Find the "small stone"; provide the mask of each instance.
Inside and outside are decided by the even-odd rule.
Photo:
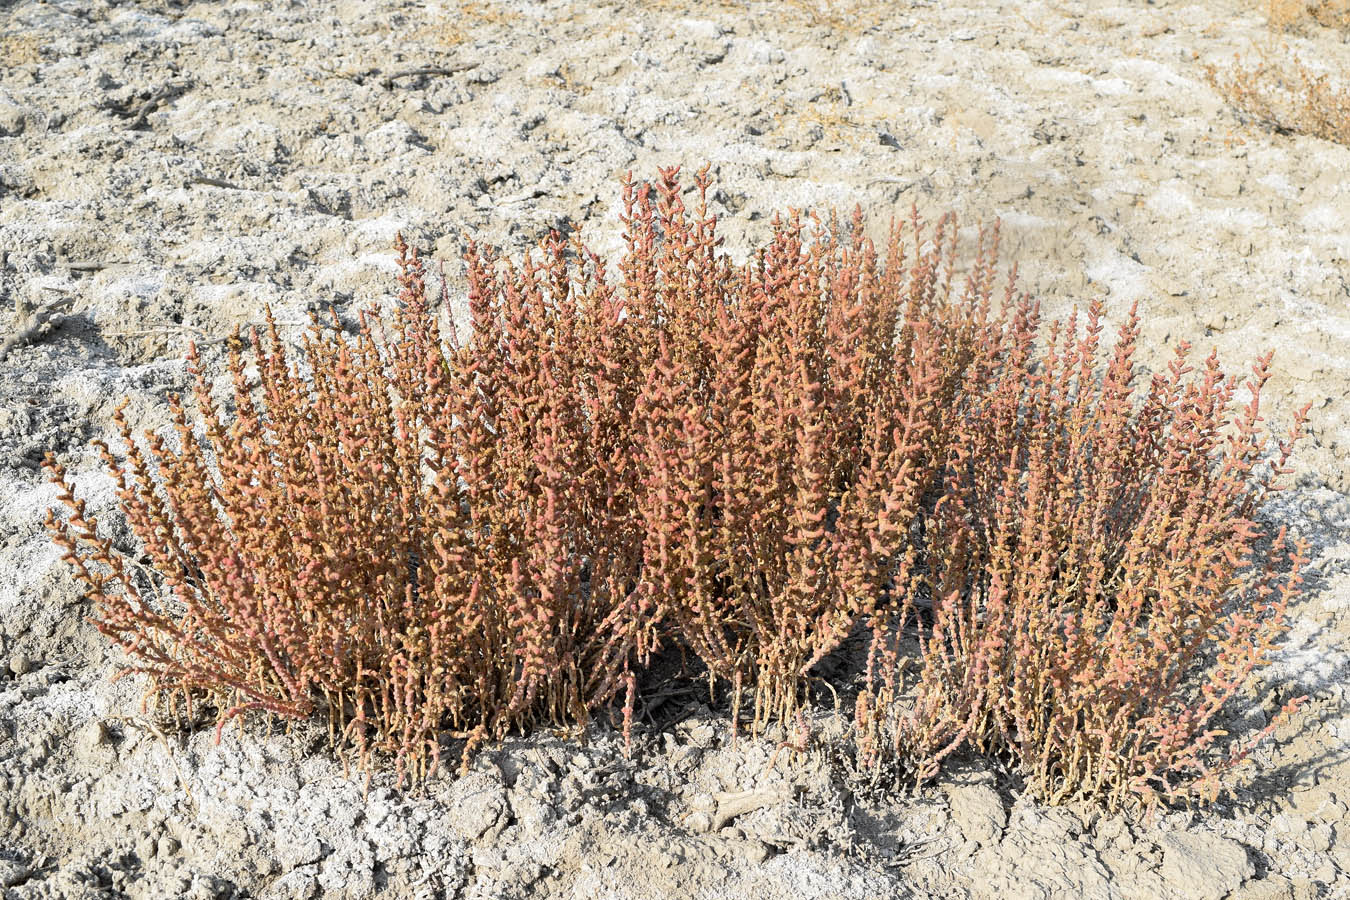
[[[686,828],[692,832],[700,834],[708,833],[712,827],[712,818],[710,813],[702,811],[695,811],[686,818],[684,823]]]
[[[1285,813],[1275,815],[1270,824],[1271,830],[1277,833],[1294,836],[1296,838],[1301,837],[1307,828],[1307,823],[1303,820]]]
[[[164,835],[160,837],[157,846],[157,852],[159,857],[170,857],[177,853],[181,846],[180,841],[171,835]]]
[[[485,836],[493,837],[505,827],[509,819],[507,798],[504,784],[498,775],[481,772],[474,772],[458,780],[452,788],[450,803],[450,825],[460,837],[467,841],[479,840]]]
[[[1292,880],[1292,894],[1295,900],[1316,900],[1323,896],[1323,892],[1317,883],[1313,880],[1302,878]]]
[[[1314,827],[1310,827],[1304,838],[1304,846],[1316,852],[1323,853],[1329,850],[1332,844],[1331,825],[1321,825]]]
[[[966,838],[982,845],[998,841],[1007,823],[1007,813],[998,792],[987,782],[976,781],[958,782],[945,784],[943,788],[948,797],[952,818]]]
[[[546,873],[546,867],[534,859],[523,859],[509,862],[503,869],[500,879],[516,888],[523,889],[528,888],[538,882]]]
[[[26,123],[25,110],[6,93],[0,91],[0,136],[17,136],[24,131]]]
[[[91,720],[81,727],[77,739],[77,745],[81,750],[90,751],[108,743],[109,739],[109,732],[104,722],[97,720]]]
[[[704,749],[713,742],[716,736],[714,727],[707,723],[700,723],[689,730],[689,738],[692,743]]]
[[[1275,873],[1271,873],[1262,879],[1250,881],[1232,895],[1230,900],[1291,900],[1294,896],[1292,884],[1284,877]]]
[[[741,843],[743,856],[753,864],[757,865],[762,863],[768,859],[770,855],[770,850],[767,844],[762,841],[752,837],[745,840]]]
[[[25,654],[20,652],[12,655],[9,662],[9,671],[16,677],[26,674],[33,669],[33,661]]]
[[[8,888],[20,883],[30,876],[30,869],[16,861],[9,860],[0,860],[0,886]]]
[[[274,881],[268,889],[266,897],[278,900],[313,900],[319,896],[321,888],[315,873],[315,866],[309,865],[289,871]]]
[[[1291,795],[1293,811],[1305,820],[1326,819],[1330,812],[1333,818],[1335,814],[1332,798],[1330,794],[1324,790],[1299,791]]]
[[[685,775],[698,765],[703,755],[702,750],[696,746],[686,746],[677,751],[671,761],[672,768],[681,775]]]
[[[1164,835],[1157,841],[1164,852],[1159,874],[1165,882],[1187,900],[1217,900],[1234,891],[1255,874],[1255,869],[1242,845],[1234,841],[1209,833],[1176,832]]]

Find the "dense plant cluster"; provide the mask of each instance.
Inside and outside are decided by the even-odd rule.
[[[1094,303],[1081,332],[1074,318],[1054,325],[1039,351],[1036,311],[1024,298],[1008,327],[988,339],[952,412],[940,497],[929,517],[925,560],[905,594],[931,600],[933,624],[921,637],[913,705],[901,712],[885,685],[874,705],[858,707],[865,750],[882,735],[927,773],[947,753],[964,743],[1013,757],[1034,792],[1052,802],[1092,795],[1116,804],[1209,794],[1265,733],[1225,743],[1225,753],[1215,753],[1223,711],[1270,654],[1283,627],[1304,559],[1282,530],[1270,538],[1252,518],[1288,462],[1305,410],[1287,439],[1270,447],[1260,428],[1260,394],[1271,357],[1259,359],[1246,383],[1223,375],[1213,354],[1194,370],[1183,342],[1167,370],[1141,389],[1134,357],[1140,325],[1133,309],[1108,353],[1100,347],[1100,308]]]
[[[630,726],[638,674],[657,648],[678,646],[749,711],[752,731],[797,715],[822,662],[849,638],[866,638],[865,682],[856,711],[859,755],[875,763],[897,758],[926,778],[953,748],[968,746],[1010,758],[1041,797],[1152,801],[1206,791],[1261,735],[1221,739],[1228,706],[1281,634],[1301,559],[1282,534],[1267,537],[1253,516],[1283,473],[1293,439],[1274,443],[1260,429],[1265,360],[1244,385],[1221,374],[1213,357],[1193,372],[1183,345],[1168,372],[1139,389],[1133,312],[1109,351],[1100,347],[1100,310],[1041,332],[1038,309],[1009,282],[996,298],[998,229],[983,234],[969,274],[955,287],[957,229],[949,217],[928,230],[915,214],[878,250],[854,221],[776,218],[771,240],[741,265],[721,254],[703,172],[690,211],[674,168],[651,184],[625,183],[625,253],[615,273],[583,246],[554,237],[517,265],[468,245],[469,333],[441,332],[417,254],[399,242],[401,303],[388,320],[366,314],[355,336],[317,321],[298,353],[288,353],[273,326],[230,356],[233,399],[222,407],[194,350],[196,417],[175,397],[176,442],[151,433],[139,444],[119,411],[124,457],[100,447],[159,588],[139,578],[87,514],[54,459],[48,464],[71,514],[47,520],[97,604],[97,627],[125,648],[157,694],[215,703],[221,724],[256,709],[289,718],[324,713],[338,745],[394,756],[401,774],[426,775],[447,732],[475,744],[538,723],[576,722],[617,703]]]

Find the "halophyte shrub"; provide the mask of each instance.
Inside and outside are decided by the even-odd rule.
[[[818,666],[850,637],[869,636],[856,729],[860,755],[873,765],[898,758],[924,778],[955,748],[969,746],[1011,758],[1040,796],[1155,800],[1205,791],[1252,743],[1219,740],[1222,719],[1283,628],[1299,560],[1280,534],[1269,547],[1254,515],[1284,469],[1292,438],[1272,448],[1259,427],[1260,364],[1245,408],[1213,359],[1192,373],[1182,349],[1170,371],[1138,390],[1133,316],[1108,355],[1099,349],[1097,306],[1082,335],[1071,321],[1042,337],[1035,304],[1015,292],[1015,270],[996,297],[998,230],[982,231],[969,272],[958,281],[956,221],[898,223],[881,249],[867,239],[860,213],[848,224],[793,214],[773,220],[771,239],[739,265],[720,252],[706,169],[695,178],[696,208],[686,209],[677,169],[664,169],[653,184],[624,182],[625,252],[616,266],[556,234],[517,264],[468,243],[468,329],[441,328],[418,254],[399,241],[401,299],[392,316],[363,315],[355,335],[318,319],[298,348],[286,348],[272,323],[230,352],[231,401],[213,399],[208,364],[191,350],[192,404],[172,398],[176,437],[136,436],[119,410],[122,450],[99,445],[146,566],[130,561],[100,534],[54,458],[47,462],[69,514],[47,522],[96,603],[95,620],[163,699],[213,705],[219,725],[257,711],[292,719],[324,715],[337,747],[354,749],[363,768],[388,754],[403,779],[433,772],[446,735],[465,739],[464,759],[481,741],[544,723],[579,723],[610,708],[631,728],[638,679],[656,649],[678,646],[731,695],[734,716],[749,702],[751,732],[794,718],[816,692]]]
[[[1009,327],[986,344],[947,422],[952,432],[940,473],[942,486],[902,608],[887,624],[896,635],[921,599],[931,605],[908,695],[899,703],[902,678],[890,672],[857,707],[865,755],[901,754],[924,778],[944,756],[963,746],[1008,758],[1034,794],[1051,803],[1091,796],[1115,806],[1213,796],[1227,774],[1280,722],[1279,717],[1257,735],[1229,735],[1227,721],[1240,713],[1243,687],[1270,656],[1284,629],[1305,558],[1281,528],[1272,536],[1255,519],[1268,492],[1278,489],[1308,408],[1300,412],[1288,437],[1276,441],[1262,429],[1260,398],[1271,357],[1261,358],[1246,381],[1223,375],[1213,354],[1195,367],[1183,342],[1165,373],[1143,379],[1134,359],[1140,319],[1133,308],[1109,352],[1100,348],[1100,306],[1093,304],[1081,332],[1074,318],[1053,325],[1041,342],[1037,309],[1024,297]]]

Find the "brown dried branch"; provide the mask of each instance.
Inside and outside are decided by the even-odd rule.
[[[381,85],[387,90],[392,90],[395,82],[400,79],[428,76],[449,76],[477,68],[479,64],[474,62],[465,62],[442,67],[421,67],[397,71],[386,76],[381,81]]]

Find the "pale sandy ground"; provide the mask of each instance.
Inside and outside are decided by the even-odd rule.
[[[1345,607],[1350,603],[1350,365],[1350,147],[1248,127],[1204,81],[1204,68],[1269,39],[1257,3],[801,3],[641,3],[404,4],[0,2],[0,304],[71,297],[71,312],[51,333],[0,362],[0,657],[14,671],[0,679],[0,881],[5,897],[1093,897],[1280,898],[1350,895],[1350,780]],[[466,230],[519,252],[554,227],[580,227],[597,250],[618,247],[618,177],[711,162],[730,253],[745,253],[783,206],[862,206],[880,229],[893,213],[957,211],[969,225],[1002,217],[1005,256],[1051,312],[1102,297],[1112,323],[1137,299],[1153,361],[1184,338],[1238,370],[1266,348],[1276,349],[1269,418],[1281,426],[1294,406],[1312,402],[1311,434],[1299,457],[1300,487],[1270,512],[1314,541],[1313,574],[1293,633],[1268,677],[1279,695],[1312,694],[1304,715],[1258,756],[1257,779],[1218,807],[1141,824],[1084,810],[1044,810],[1016,797],[1002,770],[972,771],[913,796],[855,798],[821,753],[768,771],[769,744],[731,743],[719,716],[694,706],[679,726],[642,735],[632,761],[604,729],[585,748],[547,735],[485,752],[471,777],[414,797],[346,779],[311,733],[211,744],[209,733],[158,735],[138,712],[139,685],[106,681],[115,666],[38,523],[52,497],[35,468],[49,447],[80,473],[95,512],[111,510],[111,495],[86,448],[124,394],[139,425],[163,425],[162,395],[182,385],[185,340],[218,338],[272,304],[286,322],[329,302],[348,312],[389,296],[395,230],[447,262],[452,294],[462,285],[455,260]],[[710,836],[694,827],[715,793],[764,788],[783,797]],[[1314,26],[1285,39],[1327,72],[1350,73],[1348,36]],[[397,71],[462,64],[467,71],[384,80]]]

